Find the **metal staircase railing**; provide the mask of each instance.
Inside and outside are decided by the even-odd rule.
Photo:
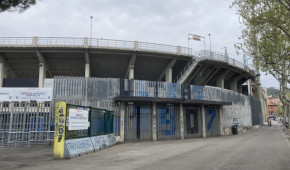
[[[228,54],[221,53],[212,51],[203,50],[201,51],[196,53],[196,58],[192,58],[181,71],[177,76],[175,82],[179,82],[186,74],[188,71],[192,71],[191,68],[197,63],[197,59],[200,60],[206,60],[204,59],[210,60],[221,61],[229,64],[240,68],[246,70],[255,75],[255,74],[254,70],[252,70],[247,66],[240,62],[234,59],[230,58],[229,58]]]
[[[177,76],[175,82],[177,82],[191,69],[196,62],[196,59],[195,58],[191,58],[191,59],[185,66]]]

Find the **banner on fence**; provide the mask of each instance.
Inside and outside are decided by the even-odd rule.
[[[51,91],[54,89],[50,88],[0,88],[0,101],[51,101],[53,92]]]
[[[88,121],[89,112],[88,110],[74,109],[69,109],[69,111],[68,130],[84,130],[88,129]]]

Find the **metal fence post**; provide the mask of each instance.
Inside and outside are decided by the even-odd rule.
[[[9,125],[8,140],[8,146],[9,148],[11,137],[12,128],[13,118],[13,102],[8,103],[10,104],[10,119],[9,123],[10,121]]]

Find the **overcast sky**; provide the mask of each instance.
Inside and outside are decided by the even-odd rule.
[[[210,45],[208,34],[211,34],[211,50],[219,52],[224,52],[224,47],[227,47],[230,57],[238,60],[242,62],[244,57],[237,55],[234,46],[235,43],[239,42],[238,37],[241,33],[240,25],[235,10],[229,8],[230,1],[220,0],[121,0],[41,0],[35,5],[31,7],[21,14],[8,12],[0,13],[0,37],[30,37],[34,36],[45,37],[90,37],[91,25],[90,16],[93,16],[92,23],[92,28],[93,38],[128,40],[156,43],[188,47],[188,34],[194,34],[204,36],[206,40],[206,47],[208,50]],[[262,75],[261,80],[263,87],[279,87],[279,83],[271,76]],[[196,41],[189,41],[189,47],[196,51],[204,50],[204,42]]]

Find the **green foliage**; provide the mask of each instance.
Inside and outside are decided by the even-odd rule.
[[[13,12],[15,11],[22,12],[24,11],[32,5],[35,5],[36,4],[36,0],[1,0],[0,3],[0,12],[9,11]]]
[[[287,86],[290,82],[290,33],[289,31],[290,27],[290,0],[234,0],[231,6],[236,8],[237,12],[240,16],[240,22],[242,25],[242,35],[239,37],[242,43],[236,45],[237,50],[252,57],[255,65],[258,68],[265,72],[270,73],[280,82],[281,92],[280,98],[283,103],[289,104],[290,100],[287,100],[287,94],[290,90]]]
[[[283,116],[283,110],[282,106],[277,106],[276,111],[277,115],[279,115]]]
[[[273,88],[267,88],[267,95],[270,96],[268,95],[277,96],[279,97],[280,93],[280,90]]]

